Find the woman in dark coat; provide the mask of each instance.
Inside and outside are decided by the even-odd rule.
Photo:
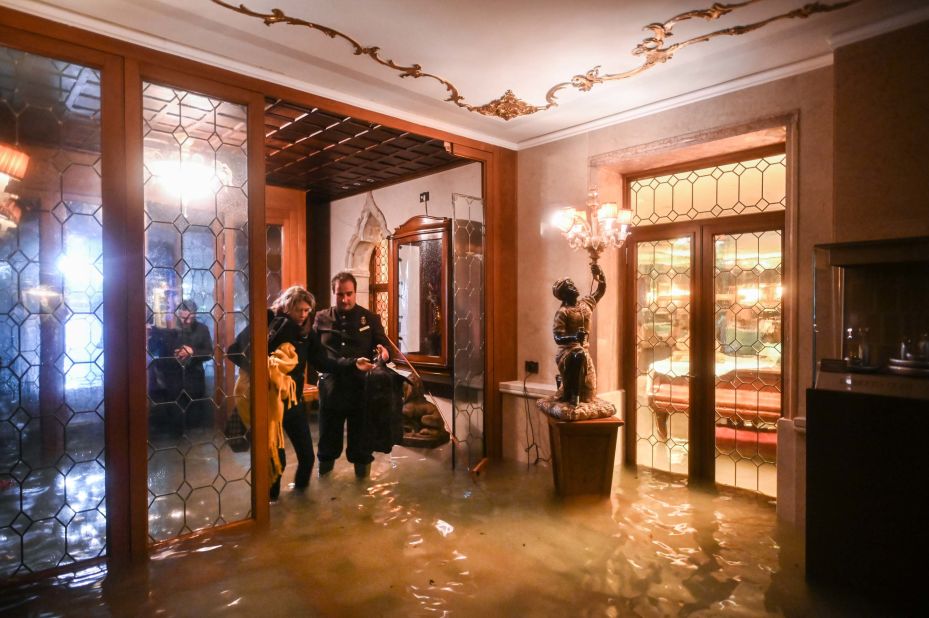
[[[373,365],[366,359],[331,358],[324,351],[311,327],[309,316],[315,306],[315,297],[303,287],[293,286],[283,292],[268,311],[268,353],[272,352],[285,343],[291,343],[297,352],[298,363],[289,374],[296,384],[297,404],[284,409],[283,428],[294,448],[298,461],[294,482],[294,489],[301,490],[307,488],[315,461],[308,417],[302,396],[308,359],[316,369],[328,372],[368,371]],[[250,373],[250,329],[246,327],[226,351],[230,361]],[[280,477],[271,487],[271,498],[276,500],[280,491]],[[279,450],[282,471],[286,464],[284,448]]]

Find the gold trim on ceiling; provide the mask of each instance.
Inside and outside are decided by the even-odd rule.
[[[481,105],[469,104],[452,83],[441,77],[423,70],[420,64],[402,65],[380,55],[380,48],[363,46],[351,37],[334,29],[302,19],[288,16],[282,10],[275,8],[269,13],[256,12],[242,4],[235,6],[220,0],[212,0],[215,4],[244,15],[261,19],[267,26],[282,23],[316,30],[331,38],[340,38],[352,45],[354,55],[367,56],[379,64],[400,73],[401,78],[430,78],[445,86],[449,96],[445,100],[469,111],[506,120],[529,115],[557,107],[557,94],[568,86],[584,92],[590,91],[596,84],[630,78],[660,64],[668,62],[676,52],[686,47],[722,36],[737,36],[757,30],[773,22],[786,19],[806,18],[812,15],[841,9],[859,1],[849,0],[832,4],[813,2],[788,12],[746,25],[731,27],[707,33],[675,44],[665,45],[676,24],[692,19],[715,20],[739,8],[761,1],[751,0],[730,4],[714,3],[710,8],[686,11],[661,23],[647,24],[643,29],[651,32],[651,36],[646,37],[632,50],[632,54],[644,58],[641,65],[621,73],[601,74],[599,65],[566,81],[554,85],[545,94],[546,105],[533,105],[520,98],[509,89],[500,97]]]

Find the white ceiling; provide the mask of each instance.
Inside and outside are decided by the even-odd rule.
[[[204,0],[0,0],[0,4],[27,12],[470,137],[512,148],[523,148],[695,100],[830,64],[833,48],[929,18],[929,0],[862,0],[848,7],[802,19],[781,20],[744,35],[719,37],[680,50],[671,61],[629,79],[596,85],[589,93],[570,88],[560,91],[558,107],[508,121],[469,112],[445,101],[445,88],[434,80],[404,78],[364,56],[355,56],[349,43],[303,27],[283,24],[265,26],[260,19],[243,15]],[[712,0],[580,0],[519,0],[507,3],[495,0],[229,0],[264,14],[277,7],[286,14],[338,30],[365,46],[380,46],[382,56],[403,65],[417,64],[454,84],[469,103],[482,105],[510,90],[531,104],[544,106],[546,90],[600,64],[601,74],[622,72],[642,62],[629,52],[648,34],[642,27],[690,10],[710,8]],[[678,23],[669,44],[725,28],[754,23],[804,6],[798,0],[761,0],[714,21],[691,20]]]

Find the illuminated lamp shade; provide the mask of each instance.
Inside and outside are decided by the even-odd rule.
[[[617,219],[620,225],[631,225],[633,216],[632,210],[629,208],[623,208],[618,211]]]
[[[11,179],[22,180],[25,175],[29,160],[28,155],[6,144],[0,143],[0,191],[5,190],[7,182]]]
[[[6,144],[0,143],[0,230],[17,227],[22,215],[22,210],[16,203],[17,196],[5,192],[10,179],[23,180],[29,160],[28,155]]]
[[[602,225],[606,225],[607,223],[616,219],[618,211],[617,204],[613,202],[607,202],[600,205],[597,211],[597,219]]]
[[[566,207],[557,211],[552,217],[552,224],[563,233],[567,233],[574,227],[575,221],[577,215],[576,210],[572,207]]]
[[[599,192],[595,189],[590,191],[583,212],[570,207],[562,208],[552,216],[552,225],[560,230],[571,248],[575,250],[584,249],[590,255],[591,264],[596,264],[603,251],[622,246],[629,234],[629,229],[632,223],[632,211],[627,208],[620,208],[617,202],[599,202]]]

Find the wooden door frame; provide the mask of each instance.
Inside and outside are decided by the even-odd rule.
[[[308,251],[307,239],[306,194],[298,190],[270,185],[266,185],[265,192],[266,197],[265,201],[266,225],[281,225],[284,233],[282,272],[281,286],[283,290],[294,285],[307,286],[307,266],[306,255]],[[292,205],[285,204],[283,200],[278,200],[275,194],[284,192],[293,193],[295,197],[299,195],[300,199]]]
[[[634,251],[637,242],[672,239],[687,236],[691,238],[690,386],[690,409],[698,412],[689,414],[688,441],[697,447],[688,451],[688,480],[693,484],[715,485],[715,414],[711,414],[715,400],[715,346],[711,345],[713,340],[715,311],[712,306],[714,296],[711,285],[713,278],[713,236],[719,234],[757,232],[779,229],[783,232],[785,224],[785,210],[637,227],[630,234],[622,253],[622,271],[625,278],[623,312],[625,318],[621,328],[623,357],[622,368],[622,384],[627,395],[625,399],[624,465],[637,466],[636,395],[636,353],[635,328],[636,276],[637,262]],[[786,405],[782,388],[782,411]],[[782,257],[786,245],[782,235]],[[786,376],[786,369],[782,362],[782,376]],[[782,338],[782,349],[786,343]]]

